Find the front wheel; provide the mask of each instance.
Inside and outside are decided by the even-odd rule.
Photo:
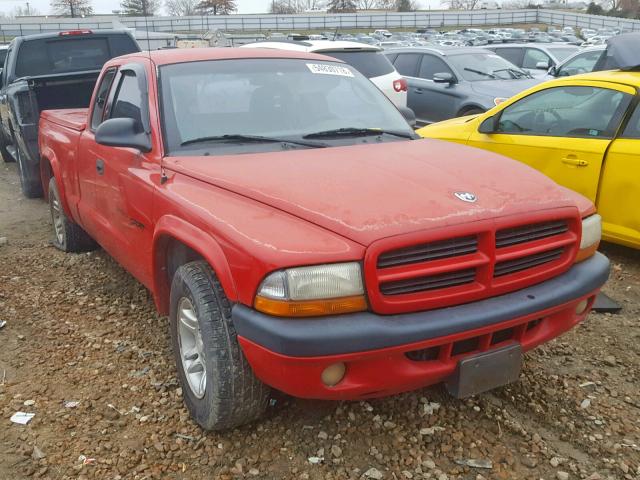
[[[196,261],[181,266],[176,271],[172,282],[170,298],[170,325],[173,350],[185,403],[193,419],[203,428],[209,430],[221,430],[235,427],[259,418],[265,411],[271,390],[255,376],[241,350],[231,318],[231,307],[217,278],[207,263],[203,261]]]

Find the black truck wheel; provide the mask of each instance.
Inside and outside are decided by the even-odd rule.
[[[54,238],[53,243],[56,248],[66,252],[83,252],[92,250],[96,248],[96,244],[91,238],[80,226],[68,219],[63,209],[57,185],[54,176],[49,180],[49,194],[48,198],[54,233]]]
[[[215,274],[205,261],[195,261],[178,267],[173,278],[170,296],[170,325],[173,350],[185,403],[194,420],[203,428],[209,430],[221,430],[235,427],[259,418],[267,407],[270,389],[255,376],[241,350],[231,318],[231,306]]]
[[[7,149],[7,144],[4,139],[0,137],[0,154],[2,157],[4,163],[11,163],[16,161]]]
[[[20,179],[21,189],[24,196],[28,198],[39,198],[43,196],[43,190],[39,170],[27,164],[26,160],[17,142],[14,137],[14,146],[16,154],[16,160]]]

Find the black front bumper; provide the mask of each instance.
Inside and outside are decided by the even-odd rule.
[[[607,281],[610,268],[609,259],[597,252],[593,257],[575,265],[562,275],[537,285],[501,296],[447,308],[404,314],[383,316],[368,312],[313,318],[282,318],[266,315],[240,304],[233,306],[232,317],[236,331],[239,335],[274,352],[289,356],[305,357],[335,355],[379,349],[413,343],[476,329],[526,316],[568,303],[595,292]]]

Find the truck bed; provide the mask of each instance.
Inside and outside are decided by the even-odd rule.
[[[86,128],[87,120],[88,108],[75,108],[73,109],[66,109],[46,110],[41,112],[41,119],[45,119],[50,122],[63,126],[76,131],[82,131]]]

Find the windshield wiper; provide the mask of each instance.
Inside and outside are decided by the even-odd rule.
[[[323,138],[345,136],[356,136],[379,135],[385,134],[410,139],[416,138],[412,134],[401,132],[376,128],[343,127],[345,128],[340,128],[316,132],[305,135],[302,138]]]
[[[516,69],[509,67],[501,69],[493,70],[493,73],[506,71],[507,72],[515,79],[519,79],[524,77],[527,78],[533,78],[531,74],[525,71]]]
[[[494,79],[498,78],[494,75],[494,74],[478,70],[471,68],[465,67],[464,70]]]
[[[245,142],[285,143],[304,146],[312,148],[325,148],[327,145],[319,143],[301,141],[282,138],[262,136],[238,134],[225,134],[227,135],[210,136],[200,137],[184,141],[179,145],[184,146],[198,143],[234,141]]]

